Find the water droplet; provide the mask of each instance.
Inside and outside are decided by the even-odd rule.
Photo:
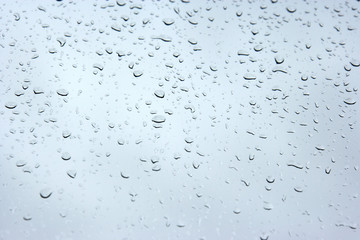
[[[45,199],[50,197],[52,194],[52,190],[49,188],[45,188],[40,191],[40,196]]]
[[[241,11],[237,11],[236,14],[237,18],[238,17],[242,16],[243,12]]]
[[[143,72],[139,70],[137,70],[133,72],[133,74],[135,77],[139,77],[143,75]]]
[[[242,77],[246,80],[256,80],[256,76],[252,74],[248,73],[247,73]]]
[[[156,165],[152,168],[153,169],[151,170],[156,172],[161,170],[161,166],[160,165]]]
[[[25,214],[27,215],[23,216],[23,220],[28,221],[32,220],[32,216],[29,214]]]
[[[64,130],[62,133],[63,138],[67,138],[71,136],[71,132],[67,130]]]
[[[104,69],[103,65],[99,64],[100,63],[96,63],[92,66],[95,68],[100,70],[101,71]]]
[[[273,209],[273,205],[270,203],[266,202],[265,201],[264,206],[263,208],[268,211]]]
[[[296,8],[293,6],[289,6],[285,9],[290,13],[292,13],[296,12]]]
[[[67,152],[63,152],[61,156],[62,159],[66,161],[70,160],[71,159],[71,155]]]
[[[156,90],[154,93],[155,96],[159,98],[164,98],[165,94],[166,93],[162,90]]]
[[[217,67],[213,65],[211,65],[210,68],[210,70],[215,71],[217,71]]]
[[[242,50],[238,50],[237,55],[242,56],[249,56],[249,53],[246,51]]]
[[[280,56],[276,56],[275,59],[276,64],[282,64],[284,62],[284,58]]]
[[[193,45],[196,45],[197,43],[197,41],[195,39],[191,38],[187,40],[189,41],[188,42]]]
[[[125,144],[125,140],[121,139],[118,139],[117,142],[119,145],[124,145]]]
[[[121,27],[119,25],[115,24],[114,23],[111,27],[111,29],[112,29],[117,32],[121,32]]]
[[[58,89],[57,92],[58,95],[63,96],[67,96],[69,94],[67,90],[63,89]]]
[[[353,105],[357,102],[352,98],[348,98],[344,100],[344,104],[345,103],[348,105]]]
[[[163,23],[168,26],[173,24],[175,21],[173,19],[169,18],[165,18],[164,20],[163,18]]]
[[[294,189],[295,191],[300,193],[304,191],[303,190],[300,186],[298,186],[294,187]]]
[[[242,211],[238,208],[235,208],[233,211],[234,214],[240,214],[241,212]]]
[[[155,115],[152,119],[153,122],[157,123],[161,123],[165,122],[166,118],[162,115]]]
[[[9,109],[13,109],[17,107],[17,104],[14,102],[7,102],[5,105],[5,107]]]
[[[256,45],[254,48],[255,51],[258,52],[262,51],[263,49],[264,48],[260,45]]]
[[[317,150],[324,151],[325,149],[325,147],[321,145],[319,145],[315,147]]]
[[[22,167],[26,165],[28,163],[24,160],[19,160],[16,162],[16,166],[18,167]]]
[[[129,177],[130,176],[122,172],[121,173],[121,177],[125,179],[128,179]]]
[[[75,178],[77,174],[77,171],[72,169],[67,171],[67,175],[72,178]]]
[[[275,178],[271,176],[268,176],[266,179],[267,182],[270,183],[274,183],[275,182]]]
[[[116,2],[118,6],[125,6],[126,4],[127,3],[123,0],[117,0]]]
[[[354,67],[359,67],[360,65],[360,61],[356,60],[357,59],[352,59],[350,62],[350,64]]]

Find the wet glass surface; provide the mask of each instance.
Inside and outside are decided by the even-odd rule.
[[[360,1],[200,1],[190,0],[152,1],[40,1],[2,1],[0,6],[0,239],[263,239],[360,239],[359,107],[360,65]]]

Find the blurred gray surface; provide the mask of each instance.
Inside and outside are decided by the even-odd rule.
[[[0,239],[299,239],[360,239],[359,106],[360,66],[360,3],[356,1],[141,1],[2,1],[0,5],[0,225]]]

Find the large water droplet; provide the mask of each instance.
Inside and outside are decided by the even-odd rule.
[[[355,99],[351,98],[348,98],[344,100],[344,104],[345,103],[348,105],[354,105],[356,103]]]
[[[166,118],[162,115],[155,115],[152,119],[153,122],[157,123],[161,123],[165,122]]]
[[[52,190],[49,188],[45,188],[40,191],[40,196],[45,199],[50,197],[52,194]]]
[[[159,98],[164,98],[165,94],[166,93],[162,90],[156,90],[154,93],[155,96]]]
[[[135,77],[139,77],[143,75],[143,72],[139,70],[137,70],[133,72],[133,74]]]
[[[7,102],[6,104],[5,102],[5,107],[9,109],[13,109],[17,107],[17,104],[14,102]]]

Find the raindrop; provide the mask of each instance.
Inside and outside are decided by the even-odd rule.
[[[67,152],[63,152],[61,156],[61,158],[65,161],[67,161],[71,159],[71,155]]]
[[[260,45],[256,45],[254,48],[255,51],[258,52],[262,51],[263,49],[264,48]]]
[[[166,118],[162,115],[155,115],[152,119],[153,122],[157,123],[161,123],[165,122]]]
[[[210,68],[210,70],[215,71],[217,71],[217,67],[213,65],[211,65]]]
[[[27,215],[23,216],[23,220],[28,221],[32,220],[32,216],[29,214],[25,214]]]
[[[33,89],[33,92],[36,94],[43,94],[44,92],[41,88],[37,87]]]
[[[270,183],[274,183],[275,182],[275,178],[271,176],[268,176],[266,179],[267,182]]]
[[[67,138],[71,136],[71,132],[67,130],[64,130],[62,133],[63,138]]]
[[[302,81],[307,81],[308,80],[308,76],[306,75],[302,75],[301,78]]]
[[[265,201],[264,206],[263,208],[268,211],[273,209],[273,205],[270,203],[266,202]]]
[[[191,144],[193,142],[193,138],[190,137],[186,137],[185,140],[186,143]]]
[[[77,171],[75,170],[69,170],[68,169],[67,174],[70,178],[75,178],[77,174]]]
[[[249,53],[246,51],[242,50],[238,50],[237,55],[242,56],[249,56]]]
[[[63,96],[67,96],[69,94],[67,90],[63,89],[58,89],[57,92],[58,95]]]
[[[104,68],[101,64],[97,63],[96,63],[92,66],[95,68],[100,70],[101,72]]]
[[[154,93],[155,96],[159,98],[164,98],[165,94],[166,93],[162,90],[156,90]]]
[[[40,191],[40,196],[45,199],[50,197],[52,194],[52,190],[49,188],[45,188]]]
[[[128,179],[129,177],[130,176],[122,172],[121,173],[121,177],[125,179]]]
[[[5,102],[5,107],[9,109],[13,109],[17,107],[17,104],[14,102],[7,102],[6,104]]]
[[[126,2],[123,0],[117,0],[116,2],[118,6],[122,6],[126,5]]]
[[[353,59],[350,61],[350,64],[354,67],[359,67],[360,65],[360,61]]]
[[[357,102],[352,98],[348,98],[344,100],[344,103],[348,105],[353,105]]]
[[[247,73],[242,77],[246,80],[256,80],[256,76],[252,74],[248,73]]]
[[[241,212],[242,211],[238,208],[235,208],[233,211],[234,214],[240,214]]]
[[[276,56],[275,59],[276,64],[282,64],[284,62],[284,58],[280,56]]]
[[[115,24],[111,26],[111,30],[112,29],[117,32],[121,32],[121,27],[119,25]]]
[[[133,72],[133,74],[135,77],[139,77],[143,75],[143,72],[139,70],[137,70]]]
[[[163,23],[168,26],[173,24],[174,22],[174,20],[170,18],[165,18],[164,20],[163,18]]]
[[[241,11],[237,11],[236,14],[237,18],[238,17],[242,16],[243,12]]]
[[[195,39],[191,38],[192,39],[188,39],[188,42],[193,45],[196,45],[197,43],[197,41]]]
[[[289,6],[285,9],[290,13],[294,13],[296,10],[297,9],[293,6]]]
[[[325,149],[325,147],[321,145],[319,145],[315,147],[317,150],[324,151]]]
[[[152,168],[153,169],[151,170],[156,172],[161,170],[161,166],[160,165],[156,165]]]
[[[16,166],[18,167],[22,167],[26,165],[27,163],[27,162],[23,160],[19,160],[16,162]]]

